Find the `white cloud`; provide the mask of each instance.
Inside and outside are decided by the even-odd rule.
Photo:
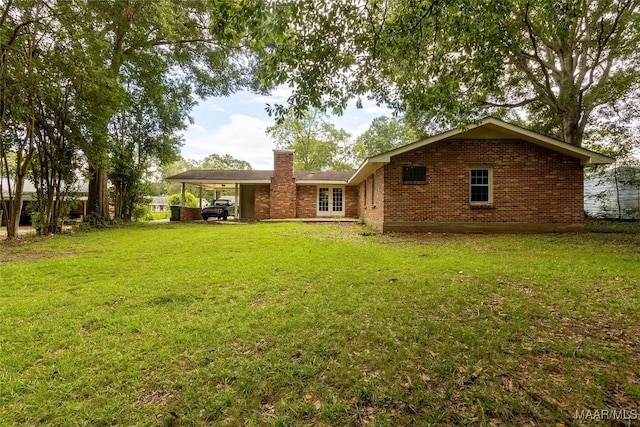
[[[253,97],[252,101],[263,104],[274,104],[276,103],[281,104],[285,104],[292,93],[292,89],[288,87],[284,86],[280,86],[273,91],[268,95],[258,95]]]
[[[360,124],[355,130],[351,132],[353,138],[355,139],[369,129],[370,125],[370,123],[362,123],[364,124]]]
[[[368,114],[384,115],[388,115],[388,116],[392,115],[393,112],[394,111],[386,107],[380,106],[373,104],[374,105],[363,106],[363,110]]]
[[[225,98],[219,97],[210,98],[199,101],[196,107],[198,109],[204,114],[214,112],[225,112],[224,103]]]
[[[195,123],[191,123],[193,124],[189,124],[188,129],[197,132],[204,132],[205,130],[206,129],[202,126]]]
[[[228,122],[210,130],[196,131],[187,130],[184,136],[185,144],[182,148],[183,156],[193,159],[200,159],[210,154],[229,154],[235,158],[249,162],[254,169],[273,169],[273,144],[265,134],[266,129],[271,123],[252,117],[240,114],[232,114]]]
[[[377,105],[375,101],[368,99],[364,99],[362,102],[362,111],[368,114],[380,116],[383,115],[388,116],[392,116],[393,110],[387,107],[383,106]]]

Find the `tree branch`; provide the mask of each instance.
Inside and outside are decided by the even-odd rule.
[[[540,97],[533,97],[535,98],[526,99],[519,102],[513,103],[497,103],[486,100],[482,100],[478,102],[480,106],[488,107],[505,108],[513,108],[522,107],[530,104],[541,99]]]
[[[595,71],[602,61],[602,55],[606,46],[608,45],[611,39],[615,34],[619,39],[620,33],[615,33],[617,32],[622,14],[631,6],[633,0],[629,0],[619,7],[619,8],[610,30],[606,35],[605,33],[604,16],[599,20],[600,30],[598,36],[597,52],[589,73],[589,80],[586,86],[580,89],[583,93],[593,85],[595,78]],[[607,64],[600,79],[600,82],[607,77],[610,71],[612,63],[611,54],[607,60],[606,59]]]
[[[534,54],[533,56],[523,51],[519,53],[525,57],[529,57],[540,65],[544,76],[544,86],[539,84],[537,85],[545,91],[548,96],[556,103],[555,95],[553,93],[550,80],[546,66],[539,56],[535,32],[529,19],[529,13],[530,3],[528,0],[527,3],[523,20],[528,30],[528,35],[534,50]],[[535,81],[533,72],[523,62],[523,67],[532,80]]]
[[[0,18],[0,27],[3,27],[8,15],[10,9],[12,5],[12,1],[14,0],[8,0],[6,4],[1,17]]]

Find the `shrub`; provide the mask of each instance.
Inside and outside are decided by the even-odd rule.
[[[145,215],[143,219],[145,221],[152,221],[156,220],[169,219],[170,217],[171,212],[169,211],[165,211],[163,212],[150,212]]]
[[[196,196],[189,192],[185,192],[185,207],[198,207],[198,201]],[[170,196],[168,200],[168,205],[180,205],[182,197],[180,193],[177,193]]]
[[[150,213],[150,211],[148,205],[135,205],[133,209],[132,215],[134,220],[138,220],[146,216],[146,215]]]

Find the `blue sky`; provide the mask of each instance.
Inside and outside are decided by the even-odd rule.
[[[286,87],[275,91],[269,96],[263,96],[241,91],[229,97],[210,98],[200,101],[191,114],[194,121],[184,133],[184,144],[181,150],[183,158],[199,160],[210,154],[229,154],[235,158],[249,162],[255,170],[273,168],[273,150],[275,146],[265,133],[266,128],[274,124],[274,119],[265,112],[266,104],[285,103],[290,92]],[[391,110],[377,106],[372,102],[363,102],[363,109],[356,109],[353,102],[342,116],[332,116],[330,121],[338,128],[344,129],[351,134],[353,140],[368,128],[373,118],[385,115],[391,115]]]

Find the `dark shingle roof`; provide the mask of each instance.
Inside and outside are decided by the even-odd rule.
[[[167,178],[167,180],[174,181],[201,181],[205,182],[224,181],[269,181],[274,174],[274,170],[190,170]],[[306,181],[345,182],[353,175],[354,171],[295,171],[294,175],[297,181],[302,182]]]
[[[294,172],[295,178],[299,181],[343,181],[345,182],[353,175],[354,171],[317,171],[313,172],[307,171],[298,171]]]
[[[269,180],[273,175],[273,170],[189,170],[167,178],[167,180],[176,181],[187,180],[214,181],[218,180],[223,181],[248,181]]]

